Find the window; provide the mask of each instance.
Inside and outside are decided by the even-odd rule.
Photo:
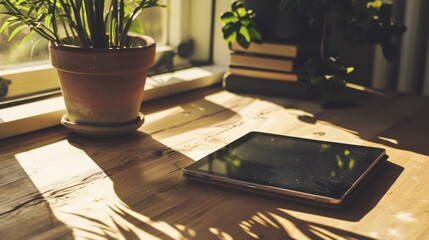
[[[168,6],[167,8],[148,9],[143,12],[141,16],[147,24],[143,26],[147,34],[157,39],[157,59],[162,61],[157,64],[158,68],[153,69],[147,83],[147,90],[145,94],[145,100],[153,99],[177,92],[209,85],[220,80],[225,67],[207,66],[209,67],[185,69],[194,66],[203,66],[211,63],[213,35],[212,26],[214,0],[165,0]],[[6,126],[9,120],[1,115],[14,115],[13,111],[17,112],[21,108],[29,109],[24,106],[13,106],[17,98],[22,98],[28,102],[28,98],[45,96],[52,93],[59,93],[57,74],[49,63],[46,44],[34,38],[27,46],[7,41],[7,36],[1,35],[0,40],[1,44],[0,71],[0,86],[7,86],[7,95],[2,97],[0,92],[0,139],[5,137],[27,132],[32,130],[20,130],[10,133],[12,128]],[[48,123],[32,127],[36,129],[58,124],[63,111],[56,107],[53,114],[49,113],[50,118],[57,118]],[[20,51],[25,52],[25,57],[13,62],[13,54]],[[17,121],[14,116],[11,121],[19,125],[16,129],[22,128],[21,117]],[[40,47],[40,54],[35,54],[36,47]],[[148,18],[154,20],[155,24],[148,23]],[[6,127],[9,133],[3,132]],[[169,70],[169,73],[159,74]],[[30,44],[37,42],[36,46]],[[51,100],[53,104],[58,102]],[[226,48],[223,42],[222,46]]]
[[[9,33],[5,31],[0,34],[0,77],[4,76],[0,86],[4,90],[0,91],[0,103],[10,102],[15,99],[19,99],[23,97],[38,96],[44,93],[59,92],[59,87],[56,74],[50,74],[49,69],[52,69],[49,62],[48,41],[35,34],[27,41],[23,43],[21,41],[30,31],[28,27],[18,32],[16,36],[9,41],[9,37],[13,32],[12,28]],[[145,34],[152,36],[157,41],[158,45],[163,46],[167,45],[168,29],[168,19],[167,10],[160,8],[145,9],[140,16]],[[7,21],[8,16],[1,15],[0,25]],[[167,4],[166,0],[162,3]]]

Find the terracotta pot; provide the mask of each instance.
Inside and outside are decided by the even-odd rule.
[[[141,102],[143,98],[144,88],[148,70],[154,63],[155,57],[155,44],[154,40],[146,36],[141,37],[146,44],[140,47],[121,49],[84,49],[72,46],[51,43],[50,48],[51,60],[52,64],[57,70],[60,80],[60,84],[66,106],[67,114],[67,121],[84,126],[90,126],[111,127],[129,125],[139,120],[139,114]]]

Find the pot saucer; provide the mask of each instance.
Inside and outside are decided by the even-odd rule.
[[[144,123],[144,115],[140,112],[137,120],[134,122],[125,125],[109,126],[104,126],[90,125],[80,124],[73,122],[71,122],[66,114],[62,116],[61,124],[70,130],[80,135],[91,137],[99,138],[104,137],[114,137],[134,132]]]

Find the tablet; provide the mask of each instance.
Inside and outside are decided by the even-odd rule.
[[[183,169],[184,175],[194,179],[226,186],[261,192],[307,200],[333,205],[340,205],[350,194],[369,174],[375,167],[387,157],[384,149],[378,148],[306,139],[258,132],[251,132]]]

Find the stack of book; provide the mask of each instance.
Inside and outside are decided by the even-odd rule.
[[[229,46],[231,48],[229,69],[225,75],[223,81],[224,88],[229,91],[245,93],[254,93],[267,95],[304,98],[308,97],[314,93],[313,86],[307,83],[300,82],[295,70],[300,67],[307,61],[309,57],[317,54],[317,47],[313,44],[302,46],[296,44],[282,43],[273,43],[253,44],[247,49],[243,49],[237,43],[233,43]]]

